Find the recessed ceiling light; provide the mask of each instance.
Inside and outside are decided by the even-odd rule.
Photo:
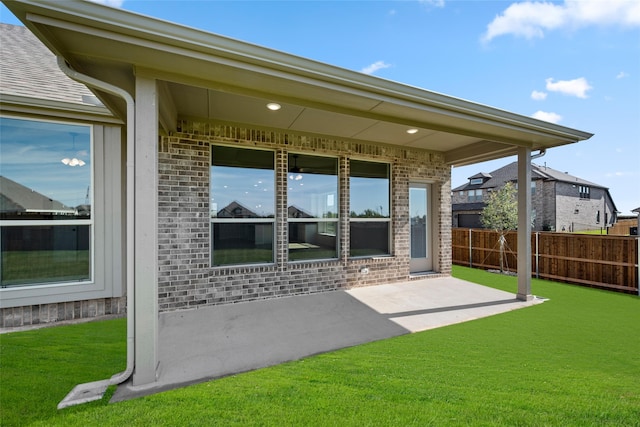
[[[281,105],[277,103],[275,103],[271,102],[273,103],[268,103],[267,106],[268,109],[273,111],[277,111],[277,110],[281,109]]]
[[[412,128],[405,131],[409,134],[414,134],[418,132],[418,129],[414,128]]]

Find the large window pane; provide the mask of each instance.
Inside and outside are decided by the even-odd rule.
[[[212,151],[211,184],[212,265],[219,266],[239,264],[270,263],[274,261],[273,250],[274,246],[275,186],[274,152],[269,151],[255,150],[221,146],[213,146]]]
[[[389,222],[351,222],[350,227],[350,255],[354,257],[363,256],[371,256],[386,255],[390,253],[389,246]]]
[[[288,202],[289,218],[338,218],[338,192],[337,159],[331,158],[293,154],[289,154],[288,193]]]
[[[91,267],[92,203],[92,157],[91,126],[0,117],[0,256],[1,260],[0,281],[2,287],[22,286],[69,282],[88,281],[92,279]]]
[[[331,232],[323,232],[323,228],[327,227],[327,224],[323,222],[289,222],[289,261],[296,261],[314,259],[332,259],[337,257],[337,243],[335,229],[335,223],[330,223]]]
[[[269,151],[252,150],[218,146],[214,146],[212,150],[211,187],[211,211],[212,217],[227,218],[265,218],[274,217],[275,208],[274,189],[275,182],[274,165],[274,153]]]
[[[338,186],[337,159],[332,158],[293,154],[289,154],[288,159],[289,169],[288,176],[289,260],[294,261],[317,259],[330,259],[337,258],[338,193]]]
[[[350,165],[350,257],[364,256],[390,255],[390,168],[389,164],[351,160]]]
[[[242,223],[214,223],[212,228],[213,252],[213,265],[218,266],[238,264],[263,263],[273,263],[273,223]]]
[[[389,218],[389,164],[351,160],[350,165],[350,216],[353,218]]]
[[[90,225],[45,225],[41,226],[20,226],[2,227],[0,236],[1,246],[0,256],[2,269],[1,280],[2,287],[48,283],[85,281],[91,279],[90,264]]]
[[[90,127],[77,125],[34,121],[2,117],[0,121],[0,219],[41,220],[54,220],[85,219],[90,217],[91,207],[91,146]]]

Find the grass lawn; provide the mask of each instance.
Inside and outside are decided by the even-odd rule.
[[[57,411],[55,407],[75,383],[106,378],[124,367],[124,320],[99,322],[2,335],[0,407],[3,425],[66,426],[110,425],[148,426],[217,425],[337,426],[480,425],[531,426],[640,426],[640,298],[633,296],[544,281],[533,280],[534,293],[551,299],[544,304],[466,323],[367,344],[117,404],[108,404],[106,400]],[[515,292],[517,279],[454,266],[454,276]]]

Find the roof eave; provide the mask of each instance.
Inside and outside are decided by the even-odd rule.
[[[326,64],[172,23],[84,1],[27,0],[4,2],[27,26],[42,39],[35,22],[43,22],[56,19],[106,31],[113,31],[136,40],[158,43],[180,50],[181,54],[199,57],[223,58],[271,72],[286,79],[307,81],[318,86],[332,86],[348,96],[373,98],[415,111],[434,112],[447,116],[461,117],[473,123],[489,123],[493,126],[517,131],[523,137],[523,141],[507,139],[500,140],[505,146],[497,146],[495,151],[479,153],[448,153],[448,164],[461,165],[513,155],[517,143],[535,149],[549,148],[588,139],[592,134],[434,92]],[[60,47],[51,46],[51,41],[43,40],[54,52]],[[501,139],[486,135],[489,140],[497,141]]]

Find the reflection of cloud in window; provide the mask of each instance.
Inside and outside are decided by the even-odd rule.
[[[288,202],[289,207],[294,206],[305,211],[312,213],[318,217],[322,217],[326,212],[337,213],[337,189],[338,185],[337,176],[333,175],[302,173],[302,179],[294,182],[289,181]],[[333,205],[329,205],[329,200],[333,200]]]
[[[274,215],[275,210],[274,203],[274,172],[270,170],[220,166],[213,166],[211,177],[211,210],[215,205],[219,208],[226,206],[236,201],[251,209],[261,216],[265,216]]]
[[[0,132],[2,136],[2,144],[0,144],[0,174],[37,192],[59,201],[68,206],[77,206],[85,203],[88,189],[91,182],[90,127],[84,126],[5,118],[0,118]],[[71,155],[80,158],[87,163],[85,167],[72,168],[61,163],[61,159]],[[75,134],[75,150],[72,135]]]

